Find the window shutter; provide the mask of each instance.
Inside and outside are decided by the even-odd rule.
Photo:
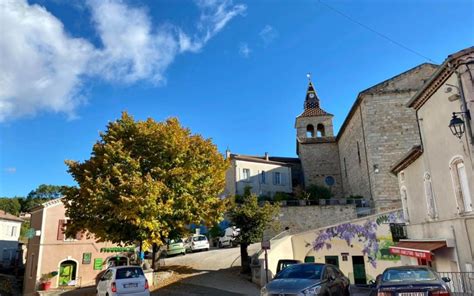
[[[286,175],[285,173],[281,173],[280,176],[281,180],[281,184],[282,186],[286,186]]]
[[[58,223],[57,240],[64,240],[65,236],[64,233],[64,229],[66,220],[62,219],[60,219]]]
[[[276,173],[274,172],[272,173],[273,185],[276,185]]]

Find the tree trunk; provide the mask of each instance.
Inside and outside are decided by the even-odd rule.
[[[241,242],[240,246],[241,260],[241,273],[246,274],[250,274],[251,272],[250,264],[250,260],[247,249],[249,244]]]
[[[159,249],[157,244],[155,243],[153,243],[152,248],[152,268],[155,272],[158,269],[160,253],[158,251]]]

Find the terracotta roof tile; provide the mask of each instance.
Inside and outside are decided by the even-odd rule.
[[[0,219],[5,220],[15,221],[19,222],[23,222],[23,220],[16,216],[6,212],[2,210],[0,210]]]

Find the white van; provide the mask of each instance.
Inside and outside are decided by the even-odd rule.
[[[219,247],[232,246],[236,246],[236,238],[240,233],[240,229],[233,226],[234,227],[229,227],[225,229],[224,234],[223,236],[219,238]]]

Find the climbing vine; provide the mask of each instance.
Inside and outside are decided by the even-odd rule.
[[[334,238],[338,238],[345,241],[349,247],[354,242],[362,243],[363,247],[362,251],[363,255],[367,255],[369,263],[375,268],[376,266],[376,260],[379,249],[379,242],[377,238],[377,232],[378,226],[382,224],[404,222],[400,212],[395,212],[385,215],[379,216],[375,221],[371,220],[367,220],[364,224],[346,223],[324,229],[319,232],[313,244],[313,250],[318,251],[324,248],[328,249],[332,248],[331,241]]]

